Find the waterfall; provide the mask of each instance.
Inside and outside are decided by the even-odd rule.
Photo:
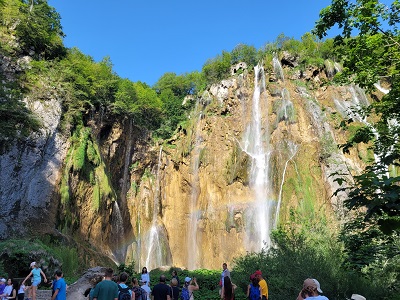
[[[123,242],[125,234],[124,229],[124,225],[122,215],[118,204],[116,200],[113,203],[113,207],[111,219],[111,229],[112,237],[114,244],[116,247],[113,254],[115,262],[124,262],[126,253],[126,249],[123,246]]]
[[[133,120],[129,120],[129,129],[128,134],[126,140],[126,146],[124,162],[123,176],[122,180],[121,195],[121,203],[124,204],[126,203],[126,196],[128,189],[128,180],[129,170],[131,159],[132,143],[133,143],[132,139],[133,133]]]
[[[245,223],[246,233],[246,238],[245,242],[249,251],[258,251],[270,243],[271,212],[273,205],[273,201],[271,201],[271,186],[269,170],[270,159],[271,149],[270,151],[268,120],[263,121],[262,114],[268,115],[267,102],[265,94],[265,76],[263,67],[260,64],[254,67],[255,75],[254,91],[252,101],[252,110],[251,121],[245,133],[243,150],[248,154],[251,159],[251,165],[249,175],[251,188],[255,199],[251,208],[246,213],[246,219]]]
[[[273,65],[274,71],[276,75],[277,79],[284,81],[284,76],[282,67],[279,60],[275,55],[273,58]]]
[[[283,172],[282,177],[279,194],[277,208],[276,208],[274,224],[274,228],[276,228],[278,224],[279,220],[280,207],[281,205],[283,188],[287,167],[289,162],[292,161],[298,150],[298,145],[291,141],[287,141],[287,146],[288,158],[285,163]]]
[[[192,187],[190,203],[189,204],[190,208],[189,223],[187,227],[187,261],[188,259],[187,265],[189,270],[195,270],[198,266],[198,256],[199,258],[198,248],[199,238],[197,230],[197,226],[199,218],[199,211],[197,208],[197,203],[200,192],[199,179],[200,150],[200,146],[202,141],[202,138],[200,134],[201,130],[201,125],[202,111],[199,111],[199,102],[196,103],[195,111],[198,115],[194,137],[194,145],[192,154],[191,158],[192,176]]]
[[[157,178],[156,182],[154,199],[152,217],[152,223],[147,239],[147,256],[145,261],[145,265],[149,270],[168,264],[170,261],[170,253],[168,245],[168,241],[166,238],[165,228],[162,223],[159,219],[160,209],[161,196],[160,189],[160,171],[162,160],[162,145],[159,152],[157,170]]]

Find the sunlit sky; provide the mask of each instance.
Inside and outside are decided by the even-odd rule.
[[[230,51],[237,45],[241,43],[254,46],[258,49],[267,43],[275,41],[279,34],[298,39],[305,33],[310,31],[318,19],[320,10],[330,4],[331,0],[307,0],[265,1],[253,0],[242,1],[234,0],[215,0],[191,1],[173,0],[169,1],[153,0],[140,1],[134,0],[118,0],[114,1],[96,0],[49,0],[48,3],[60,13],[63,30],[66,35],[64,42],[67,47],[77,47],[84,53],[93,57],[96,62],[109,55],[113,65],[113,69],[120,77],[153,85],[165,72],[180,74],[200,70],[207,60],[221,54],[223,50]]]

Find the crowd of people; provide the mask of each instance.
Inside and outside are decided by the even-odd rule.
[[[113,269],[109,268],[105,270],[104,276],[97,276],[93,278],[91,287],[84,292],[84,296],[89,298],[89,300],[194,300],[194,294],[199,288],[196,278],[186,277],[182,285],[176,271],[172,270],[170,284],[167,284],[167,279],[164,273],[161,275],[157,284],[151,290],[150,285],[150,275],[145,266],[141,272],[139,281],[135,276],[128,282],[129,276],[125,271],[117,276],[114,273]],[[36,291],[43,278],[46,283],[48,278],[35,261],[30,264],[31,271],[24,280],[18,282],[10,278],[0,278],[0,300],[36,300]],[[256,270],[250,277],[250,282],[248,286],[246,295],[248,300],[268,300],[268,285],[260,270]],[[295,300],[330,300],[323,293],[319,281],[313,278],[308,278],[303,281],[303,286]],[[221,300],[234,300],[236,285],[232,282],[230,272],[226,263],[223,263],[219,287],[220,285],[219,293]],[[67,286],[61,271],[56,271],[51,285],[52,291],[51,300],[66,300],[66,296]],[[366,298],[357,294],[353,294],[350,300],[366,300]],[[29,278],[32,278],[30,286],[25,285]]]

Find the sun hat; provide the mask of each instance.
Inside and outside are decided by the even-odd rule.
[[[321,293],[322,295],[323,292],[320,287],[320,283],[318,282],[319,281],[313,278],[312,280],[315,282],[317,289],[318,293]]]
[[[186,277],[185,280],[185,282],[190,282],[191,280],[191,278],[190,277]]]
[[[262,273],[260,270],[258,270],[253,274],[256,275],[260,275],[261,277]]]
[[[352,294],[351,299],[354,300],[365,300],[367,299],[363,296],[358,294]]]
[[[31,262],[30,267],[32,267],[36,265],[36,262]]]
[[[5,278],[1,278],[0,281],[5,283],[6,281],[6,279]]]
[[[303,283],[303,288],[311,287],[317,289],[317,285],[315,281],[313,279],[309,278],[307,278]]]

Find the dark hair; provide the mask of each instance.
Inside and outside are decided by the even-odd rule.
[[[57,277],[61,277],[63,273],[61,272],[63,271],[57,270],[55,273],[55,274]]]
[[[172,270],[172,272],[173,276],[177,276],[177,274],[176,270]]]
[[[160,282],[165,283],[166,281],[166,277],[163,273],[160,277]]]
[[[105,271],[105,277],[112,277],[114,272],[112,268],[107,268]]]
[[[132,284],[137,285],[138,283],[138,281],[136,277],[132,277],[132,281],[131,279]]]
[[[144,267],[142,269],[142,274],[147,273],[147,269],[148,268]]]
[[[125,282],[124,283],[126,282],[128,278],[128,274],[126,272],[122,272],[124,273],[121,273],[119,277],[121,282]]]
[[[255,277],[251,279],[252,284],[254,287],[258,287],[259,285],[259,279],[256,277]]]
[[[232,299],[233,292],[233,288],[230,277],[226,276],[224,278],[224,286],[223,284],[224,292],[224,299]]]

